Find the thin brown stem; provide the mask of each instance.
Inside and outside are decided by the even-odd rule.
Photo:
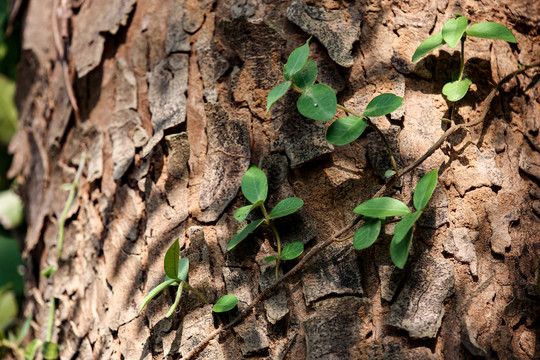
[[[484,121],[495,95],[504,84],[514,77],[522,73],[531,68],[540,66],[540,60],[532,64],[524,66],[522,68],[511,73],[505,77],[498,83],[496,87],[491,90],[484,103],[483,109],[479,118],[471,122],[455,125],[449,128],[422,156],[399,172],[397,178],[399,178],[411,171],[420,165],[436,151],[448,137],[458,130],[478,125]],[[390,183],[383,186],[379,192],[381,191],[385,192],[389,187]]]
[[[302,257],[296,266],[257,296],[253,302],[230,323],[215,330],[204,339],[181,359],[188,359],[192,358],[207,346],[210,341],[221,333],[230,329],[242,322],[253,310],[259,304],[278,288],[282,283],[296,274],[313,258],[337,240],[342,235],[354,227],[360,220],[360,216],[357,216],[352,222],[341,229],[332,236],[324,241],[316,245]],[[486,116],[493,98],[502,85],[514,77],[522,73],[531,68],[540,66],[540,60],[530,65],[525,66],[521,69],[513,72],[502,79],[490,93],[485,101],[483,110],[479,118],[472,122],[453,126],[445,132],[437,142],[423,155],[417,160],[403,170],[397,173],[391,182],[382,186],[373,197],[381,197],[398,179],[418,166],[430,156],[444,141],[448,136],[459,129],[474,126],[483,122]]]
[[[334,242],[338,243],[346,241],[354,237],[354,234],[350,235],[342,239],[338,239],[334,240]]]

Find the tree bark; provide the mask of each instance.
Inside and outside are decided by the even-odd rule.
[[[384,172],[391,168],[384,145],[373,131],[349,145],[333,147],[325,141],[326,124],[304,118],[296,111],[296,94],[288,94],[266,114],[266,95],[282,80],[282,68],[290,52],[313,34],[309,58],[317,61],[320,82],[328,83],[338,94],[338,102],[360,113],[373,96],[389,91],[405,98],[402,107],[389,116],[372,119],[388,138],[401,170],[421,156],[450,126],[440,119],[452,117],[457,124],[476,120],[483,110],[483,102],[494,84],[521,65],[539,60],[540,4],[536,1],[504,1],[488,5],[470,0],[441,2],[302,0],[283,1],[253,0],[83,1],[31,0],[25,12],[23,53],[18,77],[17,100],[20,116],[19,129],[10,146],[14,156],[10,176],[17,176],[25,203],[28,228],[24,249],[27,273],[27,311],[33,315],[35,336],[44,341],[51,297],[58,298],[52,339],[61,345],[61,359],[126,359],[181,358],[218,327],[210,308],[191,292],[171,318],[164,318],[175,296],[165,290],[138,315],[138,309],[147,293],[164,279],[163,256],[176,237],[190,261],[189,283],[212,303],[226,293],[238,296],[240,312],[274,281],[274,268],[262,260],[275,252],[271,231],[264,228],[228,253],[225,246],[241,227],[232,213],[247,202],[239,192],[241,178],[250,165],[258,165],[268,175],[270,207],[287,197],[298,196],[306,203],[299,213],[276,223],[284,242],[302,241],[309,250],[355,220],[352,208],[372,197],[384,184]],[[439,185],[417,228],[407,266],[401,271],[391,264],[388,248],[393,229],[388,225],[372,248],[357,252],[350,241],[333,243],[281,286],[238,325],[210,341],[198,356],[209,359],[269,358],[276,359],[471,359],[476,355],[492,359],[531,359],[540,357],[538,274],[540,238],[539,72],[533,69],[504,85],[482,124],[457,131],[417,168],[405,175],[387,194],[410,204],[416,182],[428,171],[439,168]],[[517,38],[517,46],[499,40],[467,39],[465,71],[474,84],[469,94],[452,109],[440,90],[459,66],[459,54],[446,46],[414,64],[410,60],[417,46],[457,13],[467,16],[471,23],[494,20],[510,28]],[[83,152],[89,155],[75,200],[68,213],[61,259],[57,260],[59,220],[68,195],[60,185],[72,182]],[[47,280],[39,274],[51,264],[59,271]],[[295,262],[282,265],[286,273]]]

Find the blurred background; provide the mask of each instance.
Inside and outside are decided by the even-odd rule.
[[[19,314],[24,296],[23,270],[20,249],[20,245],[24,238],[25,228],[24,229],[22,202],[16,194],[17,185],[15,181],[6,177],[11,161],[11,157],[8,153],[8,145],[17,128],[17,112],[14,101],[16,72],[20,53],[20,25],[16,19],[16,14],[10,15],[11,4],[9,0],[0,0],[0,342],[19,332],[20,327]],[[7,348],[0,346],[0,359],[6,354]],[[19,7],[22,1],[14,1],[19,3]]]

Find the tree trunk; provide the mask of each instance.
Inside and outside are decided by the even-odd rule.
[[[330,146],[325,139],[325,123],[305,119],[296,111],[295,94],[288,94],[266,114],[266,95],[282,80],[282,67],[290,52],[313,34],[309,56],[318,62],[319,81],[329,84],[338,94],[338,102],[360,113],[373,96],[389,91],[405,98],[402,108],[388,116],[373,119],[389,138],[402,168],[421,156],[447,129],[452,106],[441,94],[441,87],[459,67],[459,53],[444,47],[415,64],[410,61],[416,47],[458,12],[474,23],[493,20],[509,27],[517,38],[517,46],[499,40],[467,39],[466,72],[474,83],[472,91],[455,106],[454,118],[457,123],[477,120],[492,86],[521,64],[529,64],[539,56],[540,4],[535,0],[504,1],[488,5],[470,0],[438,2],[318,0],[271,1],[265,0],[74,1],[63,8],[58,0],[31,0],[26,8],[22,59],[18,81],[19,130],[10,147],[15,155],[10,175],[19,177],[29,227],[25,243],[28,309],[34,315],[36,336],[44,341],[51,297],[58,299],[52,340],[61,344],[61,359],[123,359],[180,358],[216,328],[211,309],[190,292],[172,317],[164,318],[175,296],[166,290],[138,314],[138,309],[147,293],[164,279],[163,260],[166,249],[177,237],[190,263],[189,283],[213,303],[226,292],[238,296],[240,312],[273,282],[273,267],[262,260],[276,251],[269,231],[263,228],[231,252],[226,251],[227,243],[241,227],[232,213],[247,202],[239,192],[241,178],[250,165],[257,165],[269,175],[269,205],[293,195],[306,202],[299,214],[276,222],[285,243],[302,240],[308,250],[356,219],[351,209],[372,197],[384,183],[384,172],[390,168],[387,155],[375,131],[346,146]],[[419,167],[402,178],[387,194],[408,203],[420,176],[439,167],[439,186],[416,231],[407,267],[402,271],[393,266],[387,249],[393,230],[387,225],[376,244],[364,251],[355,251],[350,240],[331,245],[281,287],[239,325],[210,341],[199,357],[209,359],[269,358],[276,359],[469,359],[476,355],[494,359],[531,359],[540,356],[537,274],[540,245],[540,207],[539,102],[538,71],[532,70],[508,82],[493,103],[484,124],[455,133]],[[57,261],[59,220],[68,195],[60,186],[72,182],[83,152],[89,154],[77,196],[68,213],[61,259]],[[59,268],[49,280],[39,275],[49,264]],[[285,273],[295,262],[282,266]],[[76,102],[70,101],[71,86]]]

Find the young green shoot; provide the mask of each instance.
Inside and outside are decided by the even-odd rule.
[[[174,312],[179,304],[182,295],[182,291],[185,286],[187,290],[191,290],[207,304],[209,303],[201,294],[190,286],[187,282],[187,277],[189,269],[189,258],[180,258],[180,246],[177,238],[167,250],[164,260],[164,269],[166,276],[165,280],[149,292],[147,296],[144,300],[139,309],[139,314],[149,302],[168,286],[178,286],[176,293],[175,300],[166,315],[166,317],[170,317]]]
[[[186,257],[180,259],[180,245],[177,238],[169,247],[165,255],[164,262],[165,280],[150,291],[139,308],[139,314],[150,301],[165,289],[171,286],[177,286],[175,299],[172,305],[166,315],[167,318],[173,314],[178,306],[182,297],[183,288],[196,294],[205,304],[210,304],[209,303],[204,296],[187,282],[189,267],[189,259]],[[233,298],[237,298],[233,295],[226,295],[228,303],[231,303]],[[222,296],[216,304],[224,301]],[[218,306],[217,310],[213,309],[214,312],[220,312]]]
[[[460,42],[461,43],[460,62],[460,69],[452,75],[451,81],[444,85],[442,91],[449,101],[454,102],[458,101],[466,95],[472,82],[464,73],[465,63],[465,52],[464,47],[467,36],[482,38],[503,40],[512,43],[516,43],[516,38],[509,29],[502,25],[494,22],[483,22],[475,24],[467,28],[468,22],[466,18],[460,14],[456,14],[455,17],[447,21],[443,26],[441,31],[433,35],[420,44],[412,57],[412,61],[415,62],[432,51],[446,44],[452,49]]]
[[[358,250],[362,250],[368,248],[375,242],[379,235],[384,220],[388,217],[403,216],[394,229],[394,235],[390,244],[390,253],[392,261],[398,268],[402,269],[406,264],[413,236],[414,225],[421,215],[432,195],[437,183],[437,168],[421,178],[415,189],[413,199],[413,204],[416,211],[412,213],[407,205],[400,201],[389,197],[380,197],[371,199],[357,206],[353,211],[356,213],[363,215],[364,224],[358,229],[354,235],[353,245]]]
[[[403,99],[393,94],[385,93],[377,96],[370,101],[362,116],[337,103],[336,95],[330,86],[316,82],[318,72],[316,62],[309,60],[309,38],[306,43],[292,52],[283,70],[283,74],[286,81],[280,84],[270,92],[267,98],[267,113],[274,103],[287,93],[291,89],[301,94],[297,102],[297,108],[302,115],[312,119],[326,122],[333,120],[339,107],[349,115],[337,119],[327,128],[326,138],[329,143],[336,145],[345,145],[354,141],[362,135],[367,126],[375,130],[384,142],[392,163],[393,171],[397,173],[397,165],[389,144],[384,135],[372,121],[369,117],[374,117],[387,115],[398,109],[402,105]]]
[[[85,165],[87,155],[83,152],[81,155],[80,163],[73,181],[72,183],[63,185],[62,188],[70,192],[69,194],[63,210],[60,217],[59,222],[58,240],[57,244],[58,252],[58,258],[60,258],[62,253],[63,242],[65,221],[66,221],[67,215],[77,193],[79,183],[81,175]]]
[[[237,209],[234,214],[234,218],[240,222],[244,222],[251,211],[257,208],[261,210],[263,218],[252,221],[238,232],[230,241],[227,247],[227,251],[232,250],[250,234],[263,223],[266,223],[271,229],[273,233],[277,247],[277,255],[267,257],[264,261],[271,262],[276,261],[275,275],[277,280],[279,276],[279,265],[281,261],[293,260],[302,254],[304,248],[304,244],[300,242],[292,242],[281,249],[281,239],[273,220],[279,218],[295,213],[305,204],[300,198],[293,197],[282,200],[268,213],[264,204],[267,198],[268,190],[268,185],[265,173],[256,166],[252,166],[244,175],[242,179],[241,186],[242,192],[247,200],[252,204]]]
[[[42,352],[43,358],[49,360],[53,360],[58,359],[59,355],[59,349],[58,344],[52,342],[52,335],[54,324],[54,316],[56,308],[55,304],[55,300],[54,295],[51,299],[51,303],[48,320],[48,324],[46,336],[46,341],[42,345]]]

